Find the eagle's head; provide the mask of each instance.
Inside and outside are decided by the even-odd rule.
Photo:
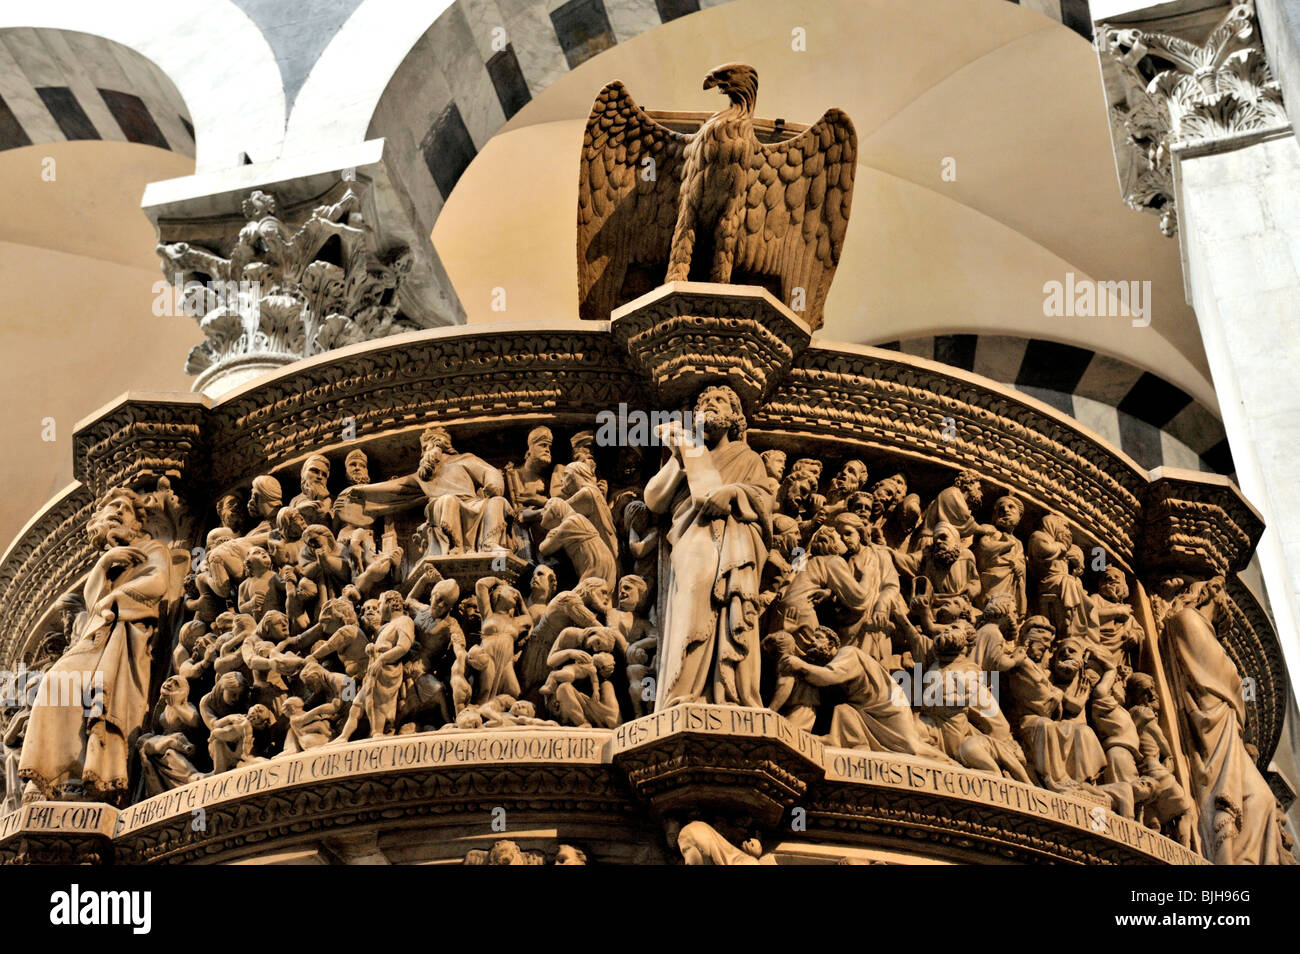
[[[756,102],[758,83],[757,72],[752,66],[738,63],[730,63],[716,67],[707,74],[703,84],[703,90],[719,88],[727,95],[733,104],[745,107],[748,111],[752,111]]]

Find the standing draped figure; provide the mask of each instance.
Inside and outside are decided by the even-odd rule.
[[[1247,749],[1243,733],[1246,723],[1242,677],[1218,639],[1212,620],[1218,609],[1223,580],[1217,577],[1203,585],[1197,605],[1174,604],[1164,618],[1161,639],[1174,694],[1188,730],[1193,794],[1200,811],[1200,836],[1203,854],[1216,864],[1294,864],[1294,858],[1284,847],[1274,795]]]
[[[684,702],[709,702],[761,707],[759,585],[771,535],[771,498],[761,457],[744,442],[745,421],[738,395],[727,386],[706,387],[695,402],[693,435],[677,425],[667,425],[664,434],[672,455],[646,487],[645,502],[654,513],[670,512],[672,521],[667,541],[671,549],[666,611],[660,646],[656,709]]]

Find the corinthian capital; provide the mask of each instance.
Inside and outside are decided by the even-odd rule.
[[[1163,234],[1172,236],[1178,231],[1171,154],[1175,147],[1223,139],[1244,133],[1287,126],[1280,88],[1267,63],[1256,26],[1254,3],[1249,0],[1213,12],[1216,18],[1207,24],[1202,18],[1169,17],[1167,33],[1150,29],[1161,22],[1143,14],[1129,14],[1124,22],[1100,24],[1094,34],[1108,100],[1113,141],[1123,197],[1131,208],[1160,215]]]
[[[240,371],[265,369],[335,348],[419,327],[399,313],[398,289],[410,268],[411,255],[404,246],[380,252],[361,211],[363,186],[353,181],[341,183],[310,207],[282,212],[275,195],[255,189],[242,201],[242,214],[221,222],[208,242],[225,251],[224,255],[191,241],[162,242],[157,248],[166,276],[184,289],[183,310],[198,319],[206,340],[191,351],[185,370],[199,375],[197,387],[207,390],[218,377],[236,380]]]

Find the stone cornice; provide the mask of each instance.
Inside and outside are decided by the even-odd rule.
[[[566,836],[592,846],[631,831],[648,834],[642,812],[690,815],[693,806],[754,819],[753,806],[770,804],[774,813],[759,824],[768,831],[791,827],[782,823],[796,807],[805,810],[807,829],[784,834],[786,850],[800,843],[853,849],[892,841],[910,853],[937,858],[1095,864],[1203,864],[1199,857],[1142,825],[1099,808],[1095,802],[912,756],[829,748],[768,710],[690,704],[627,723],[617,729],[517,729],[435,732],[366,740],[265,761],[196,781],[118,811],[107,806],[50,803],[35,815],[31,805],[0,818],[0,861],[33,860],[31,844],[58,839],[44,850],[57,857],[59,847],[92,840],[115,863],[184,863],[238,860],[336,837],[438,828],[443,818],[463,820],[504,809],[512,831],[534,818],[564,817]],[[747,769],[740,775],[701,753],[733,751]]]
[[[111,403],[78,424],[73,438],[74,476],[98,496],[114,486],[137,487],[161,477],[178,480],[204,473],[203,456],[206,448],[203,433],[210,401],[201,395],[165,393],[131,392]]]

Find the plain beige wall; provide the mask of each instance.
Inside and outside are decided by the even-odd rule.
[[[106,141],[79,141],[40,145],[0,152],[0,181],[6,182],[5,215],[0,218],[0,405],[7,409],[0,427],[5,453],[0,459],[0,482],[6,491],[0,501],[0,546],[6,548],[18,530],[51,496],[72,480],[72,431],[79,420],[128,389],[189,391],[191,379],[182,371],[186,352],[202,338],[193,318],[153,316],[153,283],[163,278],[154,251],[155,231],[138,206],[145,182],[192,171],[194,161],[155,147]],[[54,181],[41,178],[44,158],[54,158]],[[53,418],[55,441],[43,441],[45,418]]]

